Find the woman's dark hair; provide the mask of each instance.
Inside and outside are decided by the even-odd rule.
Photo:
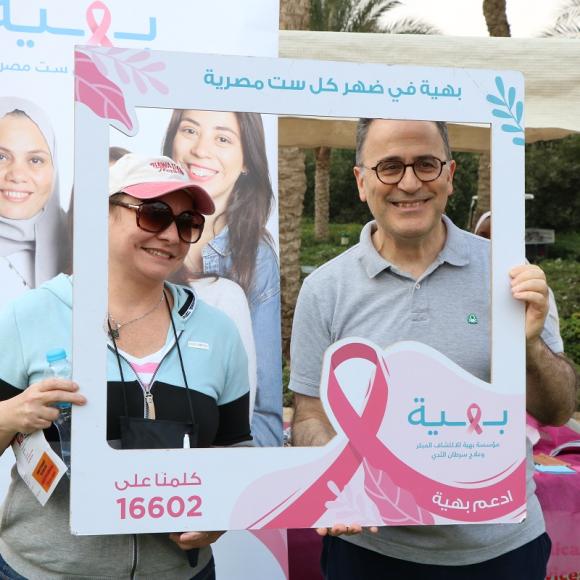
[[[130,153],[130,151],[122,147],[118,146],[110,146],[109,149],[109,164],[114,163],[120,159],[125,155]]]
[[[258,245],[263,240],[271,244],[272,240],[265,226],[273,204],[273,193],[269,175],[266,153],[264,129],[260,113],[234,112],[239,124],[245,172],[241,174],[235,183],[225,212],[225,220],[229,233],[229,248],[232,258],[232,270],[227,274],[248,293],[253,281]],[[163,154],[172,158],[174,140],[185,110],[174,110],[167,129],[163,144]]]

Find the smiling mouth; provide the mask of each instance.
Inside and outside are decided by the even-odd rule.
[[[411,209],[420,207],[425,204],[429,200],[414,200],[416,201],[412,201],[406,202],[407,201],[395,202],[389,202],[396,207],[404,209]]]
[[[141,248],[150,255],[156,257],[171,260],[175,258],[175,256],[169,252],[155,248],[145,248]]]
[[[188,165],[188,172],[191,178],[196,179],[207,179],[212,177],[216,175],[219,171],[205,167],[193,165]]]
[[[32,194],[32,192],[21,191],[7,190],[0,190],[2,197],[8,201],[13,202],[20,203],[26,201]]]

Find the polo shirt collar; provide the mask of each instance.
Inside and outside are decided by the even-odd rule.
[[[455,266],[464,266],[470,263],[468,247],[464,238],[466,232],[457,227],[445,214],[442,218],[447,230],[446,242],[439,255],[439,259],[441,263],[446,262]]]
[[[469,264],[469,253],[466,245],[462,239],[465,233],[459,228],[444,214],[442,218],[447,230],[446,241],[444,246],[436,260],[440,264],[446,262],[455,266],[464,266]],[[382,270],[397,268],[394,264],[382,257],[375,247],[372,241],[372,234],[376,228],[376,221],[371,221],[364,226],[360,235],[361,259],[365,270],[369,278],[375,278]]]

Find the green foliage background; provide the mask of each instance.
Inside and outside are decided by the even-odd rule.
[[[567,231],[580,231],[580,135],[574,135],[561,140],[534,143],[526,146],[526,192],[534,194],[535,198],[532,202],[526,204],[526,223],[531,226],[555,229],[558,237],[558,232]]]

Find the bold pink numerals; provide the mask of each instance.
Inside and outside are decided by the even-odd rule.
[[[126,498],[120,498],[116,500],[116,503],[120,505],[121,507],[120,519],[122,520],[126,519]]]
[[[151,499],[148,504],[148,512],[150,517],[154,519],[160,518],[164,515],[165,511],[163,504],[163,497],[157,496]]]
[[[201,505],[202,501],[200,497],[196,495],[188,497],[188,501],[194,505],[191,508],[187,513],[187,517],[192,517],[201,516],[202,512],[201,511],[197,511]]]
[[[127,507],[127,498],[120,498],[115,501],[120,507],[120,519],[124,520],[128,518],[137,520],[147,516],[154,519],[161,518],[166,514],[174,518],[182,517],[186,509],[186,504],[184,499],[179,496],[173,496],[165,500],[160,496],[155,496],[145,503],[145,498],[141,497],[137,497],[130,499]],[[191,507],[187,512],[187,517],[198,517],[203,515],[199,509],[202,503],[200,496],[194,495],[187,498],[187,500]]]
[[[144,497],[136,497],[131,500],[129,504],[129,514],[132,519],[140,519],[144,517],[146,513],[146,510],[144,504]]]

